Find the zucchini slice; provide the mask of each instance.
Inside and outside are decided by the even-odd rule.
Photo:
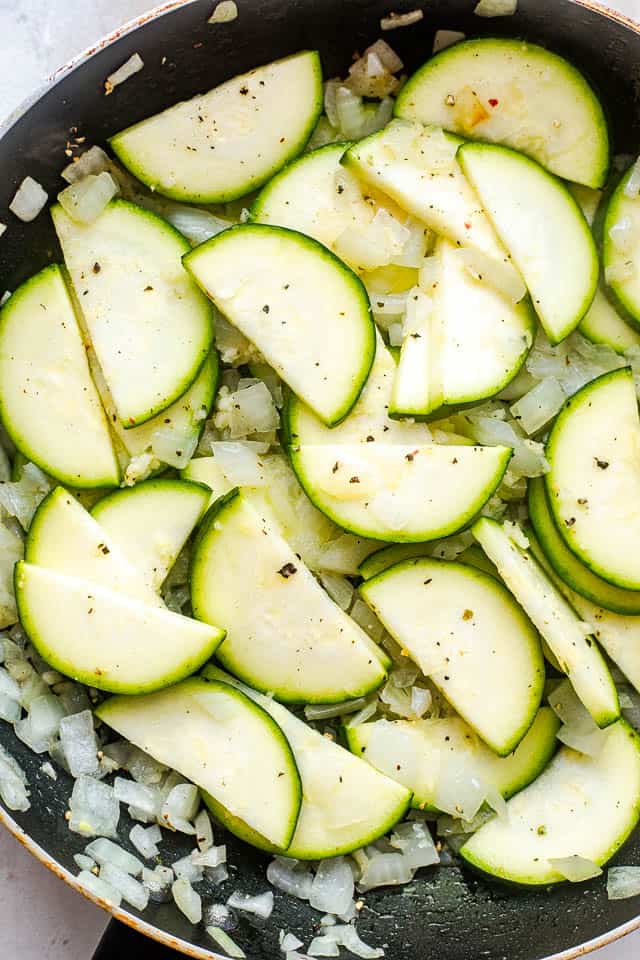
[[[260,186],[303,149],[313,130],[322,109],[323,98],[321,65],[317,51],[304,51],[232,78],[205,94],[175,105],[112,136],[109,142],[120,161],[140,180],[153,190],[173,199],[196,203],[221,203],[241,197]]]
[[[380,131],[353,145],[344,155],[342,162],[367,184],[382,191],[408,212],[456,245],[476,247],[496,259],[503,260],[505,255],[492,226],[477,197],[461,170],[456,157],[461,140],[437,127],[424,127],[420,124],[396,120]]]
[[[614,585],[632,590],[640,590],[640,554],[637,549],[640,536],[640,515],[636,506],[640,500],[640,421],[633,376],[630,368],[621,368],[605,374],[588,383],[568,400],[556,419],[548,439],[546,453],[551,468],[545,478],[549,504],[557,529],[567,546],[593,572]]]
[[[90,374],[82,337],[61,268],[52,264],[18,287],[0,312],[0,417],[11,439],[22,455],[62,482],[72,487],[93,488],[116,486],[119,482],[120,475],[106,417]]]
[[[302,398],[327,425],[336,425],[347,415],[357,400],[369,373],[375,353],[375,332],[368,296],[360,280],[349,268],[317,241],[291,230],[259,224],[244,224],[225,230],[185,256],[183,262],[196,281],[231,322],[254,343],[269,363],[296,394]],[[327,343],[340,343],[339,352],[327,352]]]
[[[494,578],[461,563],[430,559],[414,559],[397,564],[361,585],[359,592],[393,637],[433,682],[463,718],[498,756],[506,756],[514,750],[533,722],[543,694],[545,675],[543,657],[534,627],[503,585]]]
[[[578,326],[578,330],[582,335],[595,344],[602,344],[610,347],[619,354],[623,354],[630,348],[640,346],[640,333],[624,320],[613,305],[607,298],[603,290],[599,288],[588,311]]]
[[[561,723],[549,707],[541,707],[527,733],[513,753],[505,757],[499,757],[483,743],[461,718],[452,716],[433,720],[383,720],[344,727],[344,733],[350,750],[386,775],[406,786],[413,793],[412,807],[419,809],[439,810],[437,803],[442,787],[458,775],[462,766],[468,777],[475,776],[478,781],[491,787],[508,800],[538,777],[554,755],[557,746],[556,735]]]
[[[628,196],[625,191],[634,172],[635,164],[622,178],[611,195],[604,217],[602,245],[602,255],[605,277],[609,289],[625,313],[636,325],[640,325],[640,263],[637,252],[640,239],[640,202],[637,196]]]
[[[472,532],[489,558],[496,566],[501,578],[526,612],[571,682],[578,697],[600,727],[606,727],[620,718],[620,710],[617,691],[609,670],[596,643],[585,632],[586,624],[581,621],[531,554],[517,546],[499,523],[488,518],[480,518],[472,528]]]
[[[590,85],[575,67],[558,55],[531,43],[508,38],[471,39],[448,48],[429,60],[409,79],[396,100],[395,111],[397,116],[425,123],[435,123],[466,138],[503,143],[531,156],[557,176],[595,188],[603,186],[607,178],[609,163],[609,138],[603,109]]]
[[[191,678],[165,691],[142,697],[111,697],[98,707],[95,712],[102,721],[158,761],[177,771],[214,797],[217,804],[234,816],[241,817],[271,843],[286,848],[294,834],[302,800],[302,789],[296,762],[286,737],[280,728],[263,708],[235,687],[215,679]]]
[[[216,655],[223,665],[245,682],[286,702],[339,702],[364,695],[378,688],[385,678],[389,660],[382,649],[330,599],[271,522],[267,510],[235,489],[211,507],[199,535],[192,560],[191,591],[194,616],[206,622],[223,622],[228,635]]]
[[[384,343],[380,335],[376,330],[376,352],[369,376],[356,403],[347,418],[336,427],[328,428],[307,405],[294,395],[289,396],[283,412],[283,429],[287,441],[293,445],[371,444],[380,442],[387,445],[398,444],[423,444],[429,442],[430,433],[422,424],[392,419],[388,414],[396,367],[396,363],[390,351]]]
[[[460,854],[468,864],[496,878],[522,885],[547,885],[561,882],[565,879],[554,866],[553,860],[577,855],[600,865],[607,863],[624,843],[636,825],[640,815],[640,741],[637,734],[624,720],[619,720],[607,733],[606,743],[597,757],[590,757],[563,746],[540,777],[508,803],[507,816],[494,819],[479,829],[461,849]]]
[[[347,750],[325,737],[292,714],[286,707],[246,686],[212,666],[206,666],[203,675],[234,685],[273,717],[290,744],[301,778],[303,799],[295,832],[286,852],[287,856],[303,860],[317,860],[349,853],[374,841],[386,833],[406,814],[411,798],[410,791],[355,757]],[[223,822],[235,833],[254,845],[265,849],[263,839],[250,831],[240,822],[231,823],[223,818]],[[215,816],[221,815],[214,807]]]
[[[506,147],[469,142],[459,149],[458,158],[463,171],[476,191],[501,240],[521,274],[530,292],[534,308],[550,341],[555,344],[567,337],[587,313],[597,289],[599,267],[595,243],[588,224],[578,204],[565,185],[532,160]]]
[[[384,547],[369,555],[359,566],[359,572],[364,580],[368,580],[393,566],[406,560],[417,558],[430,558],[433,550],[433,556],[438,557],[438,553],[434,551],[434,543],[410,543],[408,544],[394,544]],[[457,557],[458,562],[466,564],[497,578],[497,572],[494,566],[479,547],[472,544]]]
[[[51,213],[88,333],[123,427],[129,429],[149,420],[184,394],[195,379],[210,349],[213,336],[213,317],[211,306],[181,265],[181,256],[191,248],[188,241],[160,217],[125,200],[117,199],[110,202],[102,214],[90,224],[81,224],[70,219],[58,204],[52,207]]]
[[[162,606],[162,602],[143,571],[137,569],[106,530],[80,504],[67,490],[57,486],[40,504],[30,526],[25,545],[25,560],[29,563],[72,577],[81,578],[150,605]]]
[[[195,671],[210,658],[224,636],[224,631],[124,595],[84,579],[69,576],[21,561],[15,567],[15,593],[20,620],[31,641],[41,656],[60,673],[93,687],[111,692],[133,694],[146,693],[174,683]]]
[[[424,444],[394,444],[378,443],[321,445],[303,443],[288,447],[292,465],[303,488],[315,506],[342,528],[363,537],[398,542],[428,541],[455,533],[472,521],[500,484],[512,454],[512,448]]]
[[[92,509],[92,516],[114,541],[155,590],[159,590],[184,545],[205,512],[209,498],[208,490],[201,484],[176,479],[154,478],[114,492],[99,500]]]
[[[593,629],[593,634],[610,658],[619,668],[632,685],[640,692],[640,616],[628,616],[616,613],[597,605],[575,591],[562,580],[551,566],[533,530],[527,528],[527,536],[530,542],[531,551],[552,581],[574,609]]]
[[[430,416],[442,406],[458,406],[479,402],[499,393],[519,372],[532,345],[535,333],[535,316],[528,298],[515,305],[491,285],[490,277],[472,275],[467,266],[466,252],[441,239],[436,249],[437,272],[429,296],[414,288],[414,303],[424,305],[422,310],[415,311],[415,330],[409,322],[409,311],[405,325],[405,335],[395,378],[390,410],[392,416]]]
[[[552,518],[543,478],[537,478],[529,482],[528,495],[528,505],[530,521],[547,559],[560,578],[576,592],[597,605],[620,614],[633,615],[640,615],[640,591],[626,590],[615,586],[595,574],[569,549],[560,535]],[[584,617],[594,626],[593,622],[590,618]]]

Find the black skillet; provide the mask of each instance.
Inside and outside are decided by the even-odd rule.
[[[11,289],[60,253],[46,213],[29,225],[19,223],[6,209],[18,183],[30,173],[54,196],[62,186],[59,176],[69,135],[85,136],[88,143],[103,143],[110,134],[171,104],[205,90],[239,72],[303,48],[319,48],[327,77],[343,73],[353,53],[379,37],[379,16],[424,5],[425,18],[417,25],[396,31],[388,37],[411,71],[428,57],[436,28],[460,29],[469,35],[496,34],[521,36],[548,46],[571,59],[590,78],[608,110],[614,152],[638,152],[640,141],[640,29],[627,19],[587,0],[520,0],[516,16],[488,21],[472,16],[473,0],[238,0],[240,18],[227,25],[207,26],[212,0],[178,1],[136,20],[60,72],[56,80],[6,128],[0,140],[0,219],[10,224],[0,243],[0,289]],[[527,892],[488,883],[455,866],[423,871],[406,889],[385,889],[369,893],[358,925],[363,939],[385,947],[387,960],[570,960],[640,927],[637,900],[608,901],[603,877],[582,885]],[[73,886],[74,856],[87,842],[69,832],[63,816],[73,783],[61,770],[55,783],[39,771],[42,761],[16,739],[10,726],[0,723],[0,742],[14,754],[29,775],[32,807],[27,813],[10,816],[0,807],[0,821],[47,866]],[[308,944],[317,918],[305,903],[277,894],[275,911],[268,922],[242,914],[232,934],[251,960],[273,960],[279,956],[278,930],[292,930]],[[154,939],[194,957],[211,957],[213,945],[201,927],[193,928],[172,904],[150,904],[143,918],[134,911],[111,911],[117,918]],[[248,892],[264,891],[266,857],[228,836],[231,877],[222,888],[207,890],[206,899],[221,901],[236,887]],[[171,953],[117,924],[111,924],[98,954],[102,960],[118,957],[168,957]],[[144,70],[107,97],[103,93],[103,79],[137,50],[145,62]],[[640,830],[616,859],[619,864],[640,864]],[[187,852],[188,844],[173,836],[163,844],[169,861]],[[121,818],[120,841],[128,847],[129,821]]]

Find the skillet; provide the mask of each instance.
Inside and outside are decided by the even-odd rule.
[[[428,57],[436,28],[449,28],[475,35],[517,35],[550,47],[573,61],[589,77],[608,111],[614,153],[638,152],[640,141],[640,26],[590,0],[520,0],[516,16],[484,21],[471,15],[475,0],[301,0],[239,0],[240,18],[226,25],[207,26],[212,0],[177,0],[135,20],[63,68],[47,87],[6,124],[0,139],[0,219],[5,220],[8,203],[25,174],[36,177],[53,197],[62,186],[58,173],[66,162],[64,150],[71,133],[86,137],[88,143],[104,143],[107,136],[179,100],[193,96],[242,71],[303,48],[319,48],[327,77],[343,72],[354,50],[363,48],[379,36],[378,20],[392,8],[399,12],[425,5],[424,21],[386,36],[411,71]],[[367,894],[357,929],[367,942],[385,947],[387,960],[573,960],[640,927],[637,900],[608,901],[604,877],[576,886],[567,885],[551,890],[524,891],[493,884],[452,865],[422,872],[407,888],[384,888]],[[68,831],[64,816],[73,782],[61,769],[55,783],[41,773],[41,760],[19,741],[7,724],[0,724],[0,743],[12,752],[27,774],[31,790],[31,810],[10,816],[0,805],[0,822],[46,866],[75,887],[73,854],[81,852],[87,841]],[[0,289],[11,289],[48,262],[62,260],[51,224],[45,213],[28,225],[13,219],[0,244]],[[303,902],[277,894],[275,910],[268,922],[242,913],[232,936],[251,960],[271,960],[279,956],[279,929],[291,930],[307,943],[314,933],[317,915]],[[110,910],[117,919],[161,943],[196,958],[216,956],[202,927],[193,928],[171,903],[150,903],[143,917],[134,910]],[[264,891],[267,858],[228,835],[230,878],[222,887],[204,891],[205,900],[223,901],[235,888],[251,893]],[[112,923],[99,951],[100,960],[118,957],[169,957],[173,954]],[[103,79],[136,51],[143,57],[145,69],[106,98]],[[640,865],[640,834],[638,830],[613,863]],[[162,846],[168,863],[190,849],[187,839],[169,835]],[[124,815],[119,826],[119,842],[127,846],[131,823]]]

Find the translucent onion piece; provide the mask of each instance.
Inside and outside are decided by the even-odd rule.
[[[100,879],[111,885],[123,898],[128,903],[136,909],[142,911],[147,907],[149,900],[149,891],[142,884],[127,873],[108,861],[100,870]]]
[[[354,882],[353,875],[348,863],[343,856],[320,861],[312,884],[309,899],[310,905],[321,912],[339,915],[347,910],[352,900],[354,891]]]
[[[207,850],[199,852],[195,851],[191,854],[193,863],[201,867],[212,870],[218,867],[222,864],[226,863],[227,857],[226,845],[210,846]]]
[[[607,895],[610,900],[626,899],[640,895],[640,867],[636,866],[618,866],[609,868],[607,879]]]
[[[410,868],[415,869],[437,864],[441,861],[428,827],[424,822],[411,821],[396,825],[390,839],[391,845],[399,849],[403,854]]]
[[[159,789],[118,777],[114,781],[113,790],[118,801],[128,804],[154,818],[159,816],[162,802],[162,798]]]
[[[283,857],[275,857],[268,865],[266,873],[268,882],[277,889],[302,900],[308,900],[310,896],[313,882],[313,876],[309,866],[294,859]]]
[[[601,867],[589,860],[577,855],[574,855],[562,858],[550,858],[549,862],[557,872],[571,882],[577,883],[585,881],[601,875],[602,871]]]
[[[380,23],[381,30],[388,31],[404,27],[410,26],[421,21],[425,15],[422,9],[416,9],[415,10],[400,14],[393,12],[386,17],[381,18]]]
[[[106,838],[101,837],[89,843],[85,849],[85,854],[90,857],[101,866],[108,864],[114,865],[119,869],[134,876],[138,876],[142,873],[143,865],[139,859],[125,850],[117,844]]]
[[[110,174],[106,171],[96,175],[92,174],[71,184],[58,194],[58,200],[61,206],[71,219],[77,222],[87,224],[91,223],[99,217],[110,201],[118,192],[118,187]]]
[[[509,411],[529,435],[534,434],[547,424],[556,415],[563,405],[566,399],[566,395],[558,381],[552,376],[539,383],[512,405]]]
[[[259,487],[265,484],[265,476],[260,459],[249,444],[241,441],[220,441],[211,444],[211,450],[219,466],[227,478],[230,484],[234,486],[242,486]]]
[[[466,34],[458,31],[446,30],[437,30],[435,34],[432,49],[432,53],[436,53],[466,38]]]
[[[23,222],[32,222],[42,210],[48,201],[48,195],[40,183],[28,176],[23,179],[9,206],[10,211]]]
[[[106,153],[98,146],[93,146],[77,157],[62,170],[61,175],[64,180],[68,183],[74,183],[90,175],[97,175],[110,169],[111,163],[110,159]]]
[[[231,22],[238,18],[238,9],[234,0],[221,0],[215,7],[213,12],[207,22],[211,24],[217,24]]]
[[[413,871],[404,855],[400,853],[382,853],[368,861],[358,883],[358,890],[364,892],[381,886],[400,885],[408,882],[412,877]]]
[[[517,9],[517,0],[481,0],[474,9],[474,14],[480,17],[489,18],[514,15]]]
[[[264,919],[270,917],[274,907],[274,896],[272,892],[268,891],[258,895],[251,896],[235,890],[227,900],[227,906],[245,912],[251,913]]]
[[[217,926],[212,925],[206,927],[207,934],[224,950],[227,955],[235,960],[242,960],[247,956],[244,952],[223,929]]]
[[[200,922],[202,918],[202,903],[200,895],[193,889],[189,881],[183,878],[178,878],[173,884],[171,888],[173,897],[177,907],[187,918],[192,924],[196,924]]]
[[[113,788],[90,777],[81,776],[75,782],[69,805],[71,816],[69,822],[69,830],[85,836],[116,837],[120,811],[120,807]]]
[[[129,833],[129,839],[132,844],[145,859],[150,859],[159,855],[159,848],[154,840],[149,836],[149,832],[136,823]]]
[[[193,859],[189,854],[171,863],[176,877],[186,880],[190,883],[196,883],[201,881],[204,877],[204,871],[202,867],[195,863]]]
[[[77,877],[78,882],[93,895],[107,902],[116,908],[121,905],[122,898],[121,894],[112,886],[104,880],[90,872],[83,870]]]
[[[214,838],[211,821],[207,811],[203,808],[195,817],[194,824],[196,831],[196,840],[198,847],[201,852],[205,852],[213,846]]]
[[[107,77],[104,84],[105,90],[105,94],[108,95],[112,93],[114,88],[123,83],[136,73],[142,70],[144,66],[144,62],[138,53],[136,52],[115,71]]]
[[[98,747],[93,722],[93,715],[90,709],[64,718],[60,721],[59,733],[62,747],[70,773],[75,778],[83,774],[90,776],[96,776],[99,769],[97,754]]]
[[[615,248],[618,252],[626,254],[630,253],[633,246],[633,229],[630,217],[625,217],[612,225],[609,229],[608,234]]]
[[[476,248],[467,247],[456,251],[456,255],[464,264],[467,270],[476,280],[485,281],[495,290],[511,302],[515,304],[522,300],[527,291],[524,282],[516,269],[508,259],[501,261],[489,256]]]

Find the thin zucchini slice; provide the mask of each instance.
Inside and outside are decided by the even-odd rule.
[[[595,242],[581,209],[565,185],[532,160],[506,147],[469,142],[459,149],[458,158],[463,171],[476,191],[501,240],[526,283],[536,312],[550,341],[555,344],[564,339],[580,322],[589,309],[597,288],[599,267]]]
[[[463,768],[468,777],[475,776],[479,783],[489,785],[507,800],[537,778],[550,761],[557,748],[556,734],[561,723],[549,707],[541,707],[530,729],[513,753],[505,757],[499,757],[485,745],[461,718],[452,716],[433,720],[383,720],[344,727],[344,733],[350,750],[386,775],[406,786],[413,792],[412,807],[419,809],[438,810],[437,802],[441,788]]]
[[[294,833],[302,800],[301,781],[293,754],[284,733],[264,709],[235,687],[214,679],[191,678],[165,691],[142,697],[112,697],[97,707],[96,713],[102,721],[158,761],[177,771],[214,797],[224,810],[243,819],[270,842],[286,849]]]
[[[595,604],[572,589],[559,577],[551,566],[533,530],[527,528],[527,536],[530,542],[531,551],[558,589],[582,619],[593,627],[593,634],[610,658],[619,668],[632,685],[640,692],[640,616],[627,616],[613,612]]]
[[[175,105],[114,135],[109,142],[120,161],[140,180],[153,190],[173,199],[197,203],[222,203],[241,197],[260,186],[303,149],[313,130],[322,108],[322,73],[318,52],[304,51],[232,78],[205,94]]]
[[[380,442],[386,444],[423,444],[429,442],[430,436],[428,429],[416,422],[394,420],[388,414],[396,367],[396,362],[380,336],[376,331],[376,352],[369,376],[357,401],[347,418],[336,427],[328,428],[313,412],[310,408],[294,395],[290,395],[283,412],[283,431],[288,442],[294,445],[372,444]]]
[[[177,682],[195,671],[210,658],[224,635],[224,631],[198,622],[159,607],[144,603],[84,579],[69,576],[21,561],[15,567],[15,593],[21,623],[37,651],[57,671],[90,686],[116,693],[136,694],[150,692]]]
[[[500,261],[505,255],[492,226],[477,197],[461,170],[456,157],[461,140],[437,127],[424,127],[420,124],[395,120],[382,130],[353,145],[344,155],[342,163],[367,184],[382,191],[408,212],[423,222],[438,234],[458,245],[476,247]]]
[[[361,585],[359,592],[393,637],[434,683],[464,719],[499,756],[506,756],[513,751],[529,729],[539,708],[544,686],[545,672],[539,641],[534,627],[501,583],[476,569],[456,562],[427,559],[414,559],[397,564]]]
[[[387,832],[406,814],[411,798],[410,791],[377,771],[334,742],[310,727],[291,713],[286,707],[246,686],[212,666],[207,666],[203,675],[231,684],[244,693],[271,715],[290,744],[301,778],[303,799],[295,832],[286,852],[287,856],[303,860],[314,860],[346,854],[376,840]],[[244,829],[236,821],[234,831],[251,843],[264,849],[261,838]]]
[[[602,255],[605,277],[609,289],[629,319],[640,326],[640,261],[637,254],[640,232],[640,202],[637,196],[628,196],[627,192],[630,179],[634,172],[635,164],[622,178],[610,197],[604,218]]]
[[[84,579],[147,604],[162,607],[162,602],[143,571],[137,569],[106,530],[80,504],[67,490],[57,486],[40,504],[30,526],[25,546],[25,560],[29,563],[69,576]]]
[[[640,498],[640,421],[633,376],[630,368],[622,368],[607,373],[590,382],[568,400],[556,420],[548,438],[546,454],[551,468],[545,479],[550,508],[557,528],[567,546],[593,572],[616,586],[632,590],[640,590],[640,554],[637,549],[640,536],[640,514],[636,508]]]
[[[414,302],[425,304],[421,315],[415,310],[415,330],[410,322],[408,310],[403,343],[389,411],[394,416],[431,416],[440,406],[456,406],[479,402],[500,392],[519,372],[532,345],[535,333],[535,316],[528,298],[515,305],[491,285],[491,277],[472,275],[468,268],[465,252],[442,239],[436,248],[437,276],[428,297],[416,289]]]
[[[548,645],[563,670],[568,676],[578,697],[600,727],[606,727],[620,718],[620,710],[617,691],[609,670],[595,641],[586,634],[586,624],[581,621],[531,554],[515,544],[498,522],[482,517],[472,528],[472,532],[489,558],[496,566],[503,581],[521,605]]]
[[[602,289],[598,289],[591,306],[578,327],[578,331],[591,342],[608,346],[618,353],[623,354],[630,348],[640,346],[640,333],[624,320],[606,296]]]
[[[464,137],[505,144],[531,156],[557,176],[595,188],[604,186],[609,166],[609,141],[606,121],[602,107],[588,82],[574,66],[555,53],[536,45],[516,39],[481,38],[469,40],[448,48],[429,60],[409,79],[396,100],[395,111],[397,116],[425,123],[435,123]]]
[[[633,615],[640,615],[640,591],[626,590],[615,586],[595,574],[577,558],[575,554],[568,548],[558,531],[552,517],[543,479],[537,478],[529,481],[528,496],[529,517],[539,542],[550,564],[561,579],[576,592],[597,605],[620,614]],[[595,626],[590,618],[584,618]]]
[[[500,484],[512,454],[511,448],[496,446],[490,447],[424,444],[392,444],[380,443],[319,445],[303,443],[288,447],[292,465],[303,488],[316,507],[337,524],[352,533],[373,539],[400,542],[426,541],[450,535],[466,526],[479,512]]]
[[[336,425],[347,415],[357,400],[369,373],[375,353],[375,333],[368,296],[361,282],[354,273],[317,241],[291,230],[259,224],[244,224],[225,230],[184,257],[183,262],[196,281],[231,322],[254,343],[269,363],[298,396],[302,398],[327,425]],[[340,343],[339,353],[327,352],[326,345],[332,342]]]
[[[181,397],[194,381],[210,349],[213,336],[213,318],[211,306],[181,265],[181,258],[190,248],[189,242],[163,219],[125,200],[118,199],[110,202],[102,214],[90,224],[81,224],[70,219],[58,204],[53,207],[51,213],[88,333],[123,427],[129,429],[147,421]]]
[[[225,667],[253,687],[286,702],[339,702],[366,694],[378,688],[384,680],[389,662],[384,652],[327,595],[271,522],[267,511],[236,490],[223,497],[210,509],[195,546],[191,572],[191,593],[194,616],[203,621],[223,623],[228,635],[216,655]]]
[[[90,374],[82,338],[61,268],[53,264],[25,282],[13,294],[0,312],[0,415],[5,428],[21,454],[61,482],[74,487],[93,488],[116,486],[120,476],[107,421]]]
[[[202,484],[167,478],[153,478],[114,492],[99,500],[92,510],[93,517],[121,549],[131,562],[153,586],[155,590],[159,589],[187,540],[205,512],[209,498],[208,490]]]
[[[507,815],[490,821],[469,839],[459,853],[468,864],[499,879],[522,885],[547,885],[561,882],[566,878],[554,867],[553,860],[577,855],[600,865],[607,863],[624,843],[636,825],[640,814],[640,742],[637,734],[623,719],[608,730],[606,742],[597,757],[590,757],[563,746],[539,778],[509,802]]]

